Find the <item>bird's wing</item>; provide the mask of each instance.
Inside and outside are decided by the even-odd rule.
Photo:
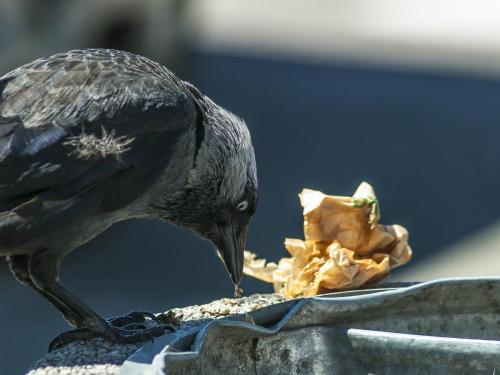
[[[123,52],[110,50],[81,50],[60,54],[25,65],[0,78],[0,213],[21,207],[39,196],[55,201],[69,199],[91,189],[99,189],[98,203],[101,210],[115,210],[125,206],[136,198],[156,180],[171,158],[176,144],[183,135],[189,136],[196,128],[196,109],[183,83],[164,67],[145,58]]]

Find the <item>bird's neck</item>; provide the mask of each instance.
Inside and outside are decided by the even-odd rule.
[[[131,211],[135,217],[150,218],[158,218],[165,219],[165,213],[172,209],[172,202],[175,202],[177,196],[182,195],[188,183],[190,171],[194,163],[194,157],[195,139],[194,134],[185,134],[179,141],[176,147],[177,151],[173,154],[171,159],[158,180],[149,190],[140,201],[136,202]]]

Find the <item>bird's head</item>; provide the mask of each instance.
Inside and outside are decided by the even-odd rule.
[[[249,223],[255,211],[257,202],[257,181],[254,151],[248,129],[244,121],[228,111],[218,106],[209,99],[198,93],[197,103],[201,114],[198,131],[203,133],[198,135],[196,157],[184,188],[171,204],[177,208],[170,211],[170,221],[189,228],[215,244],[234,283],[239,284],[242,275],[244,250]]]

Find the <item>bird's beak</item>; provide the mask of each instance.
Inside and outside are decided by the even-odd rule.
[[[242,276],[244,251],[248,226],[247,223],[228,223],[217,225],[217,238],[214,242],[216,243],[220,254],[233,282],[237,285],[239,285]]]

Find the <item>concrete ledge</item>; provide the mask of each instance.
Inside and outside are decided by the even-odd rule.
[[[83,341],[77,341],[46,355],[34,364],[29,371],[27,375],[78,375],[82,374],[105,375],[114,375],[119,373],[121,365],[125,360],[144,344],[123,345],[99,338]],[[245,313],[285,300],[276,294],[257,294],[248,297],[244,297],[236,300],[228,298],[214,301],[208,304],[173,309],[161,314],[164,320],[174,325],[180,330],[185,330],[202,322],[226,317],[232,315]]]

